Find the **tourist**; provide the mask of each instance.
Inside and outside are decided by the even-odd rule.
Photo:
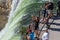
[[[46,12],[48,4],[49,3],[45,3],[42,9],[43,19],[42,21],[45,21],[45,19],[47,16],[47,10]]]
[[[49,40],[49,36],[48,29],[47,28],[43,28],[42,31],[43,31],[42,40]]]
[[[27,35],[30,31],[31,33],[31,25],[29,25],[27,29],[27,33],[26,33]]]
[[[30,40],[30,36],[31,30],[29,30],[26,35],[26,40]]]
[[[34,40],[34,32],[31,32],[30,35],[30,40]]]
[[[46,19],[47,28],[50,28],[50,25],[48,23],[49,19],[53,16],[53,11],[52,13],[53,7],[53,3],[51,2],[50,1],[47,7],[47,11],[48,15]]]
[[[26,40],[34,40],[34,31],[32,31],[32,26],[34,25],[30,24],[27,29],[26,38]]]
[[[34,24],[34,29],[37,30],[39,26],[39,17],[32,16],[32,20]]]
[[[29,33],[30,35],[31,30],[30,25],[29,25],[26,32],[26,39],[29,40],[30,40]]]
[[[53,7],[53,3],[51,2],[49,2],[47,12],[48,12],[48,16],[50,19],[53,15],[53,11],[52,13]]]
[[[40,39],[39,38],[38,34],[39,36],[38,31],[38,30],[34,30],[34,39],[36,40]]]
[[[35,36],[33,37],[38,38],[38,34],[39,26],[39,17],[32,16],[32,17],[34,24],[34,32]]]
[[[31,29],[28,33],[27,38],[27,40],[34,40],[34,32],[32,32]]]

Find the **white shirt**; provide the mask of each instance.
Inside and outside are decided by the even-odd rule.
[[[42,36],[42,40],[49,40],[49,33],[45,32]]]

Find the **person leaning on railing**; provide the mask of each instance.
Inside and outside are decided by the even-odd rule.
[[[51,2],[49,2],[47,6],[47,10],[46,8],[47,13],[47,17],[45,21],[46,21],[47,27],[48,28],[50,28],[50,25],[48,23],[49,19],[53,16],[53,11],[52,13],[53,7],[53,3]]]

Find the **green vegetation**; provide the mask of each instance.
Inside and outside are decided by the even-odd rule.
[[[20,40],[20,35],[15,35],[9,40]]]
[[[41,11],[42,6],[44,3],[40,3],[40,0],[24,0],[23,1],[21,0],[21,3],[19,2],[19,3],[16,9],[10,20],[8,23],[7,28],[8,28],[7,31],[4,35],[1,40],[8,40],[12,35],[10,33],[13,32],[15,29],[17,29],[18,27],[20,27],[19,31],[20,30],[20,33],[18,34],[14,34],[13,37],[11,38],[11,40],[15,40],[16,39],[16,40],[20,40],[20,36],[22,36],[26,34],[26,27],[22,27],[22,24],[26,26],[25,24],[29,24],[31,22],[31,15],[36,15],[36,16],[39,15],[39,11]],[[26,19],[24,19],[24,15],[26,16],[26,15],[30,15]],[[36,15],[37,14],[37,15]],[[29,19],[30,18],[30,19]],[[10,35],[9,35],[10,34]],[[9,36],[8,35],[9,35]],[[8,36],[8,37],[7,37]]]

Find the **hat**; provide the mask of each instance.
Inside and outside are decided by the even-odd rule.
[[[43,28],[42,30],[45,31],[43,30],[47,30],[47,28]]]

